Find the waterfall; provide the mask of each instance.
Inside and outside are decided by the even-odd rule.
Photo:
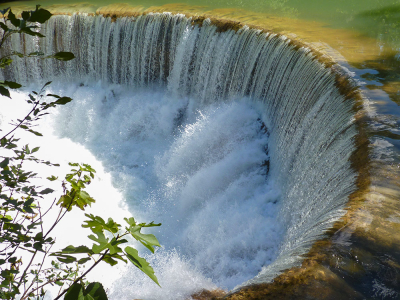
[[[301,263],[303,254],[345,213],[344,207],[350,194],[356,189],[356,171],[351,168],[350,158],[356,148],[354,140],[358,133],[355,123],[354,99],[341,92],[338,80],[339,72],[324,64],[313,51],[294,42],[284,36],[249,28],[245,26],[238,30],[222,30],[207,19],[200,23],[183,15],[149,13],[135,18],[118,18],[114,20],[100,16],[75,15],[71,16],[53,16],[41,30],[46,39],[24,38],[14,35],[6,47],[21,52],[41,51],[47,53],[70,51],[75,54],[76,59],[65,63],[47,59],[15,60],[11,68],[3,72],[3,77],[25,83],[35,81],[39,78],[56,79],[60,82],[100,82],[104,85],[120,85],[131,91],[151,90],[166,96],[168,105],[160,102],[160,107],[169,107],[176,98],[177,108],[184,115],[186,110],[209,112],[203,119],[197,115],[197,122],[220,113],[226,119],[226,125],[236,130],[226,129],[226,134],[218,133],[220,139],[235,133],[246,122],[240,118],[240,111],[256,120],[258,128],[267,128],[268,142],[255,131],[257,149],[268,149],[269,171],[264,181],[280,191],[276,201],[276,218],[281,226],[272,262],[259,266],[260,272],[242,282],[236,282],[237,288],[255,283],[269,282],[283,270]],[[227,108],[236,119],[229,119],[229,114],[220,112],[218,108],[231,103],[240,103],[238,108]],[[180,148],[179,139],[172,142],[175,150]],[[167,154],[171,157],[178,154],[168,149]],[[240,105],[251,106],[251,113]],[[265,202],[274,202],[266,195]],[[187,154],[183,146],[181,155]],[[242,220],[244,229],[247,220]],[[187,103],[181,99],[191,99]],[[264,236],[257,236],[261,241]],[[238,155],[237,160],[244,159]]]

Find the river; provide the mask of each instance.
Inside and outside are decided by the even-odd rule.
[[[78,11],[90,14],[105,13],[111,16],[141,14],[145,12],[164,12],[181,13],[191,16],[205,16],[278,33],[300,42],[331,58],[350,74],[360,87],[362,98],[362,129],[368,140],[368,146],[356,154],[361,163],[354,160],[353,165],[364,165],[358,169],[360,179],[357,183],[358,192],[353,193],[346,205],[347,212],[341,220],[335,223],[327,237],[314,243],[301,267],[282,274],[271,284],[262,285],[265,294],[301,299],[305,295],[316,298],[339,299],[362,298],[397,299],[400,291],[399,256],[400,239],[398,232],[400,221],[399,187],[400,151],[400,37],[400,5],[394,1],[263,1],[187,1],[177,4],[164,1],[132,1],[127,4],[118,4],[103,0],[78,4],[74,1],[44,1],[40,4],[54,13],[70,14]],[[166,165],[157,176],[168,178],[170,170],[188,162],[179,161],[187,149],[201,147],[207,149],[215,147],[216,140],[188,138],[183,133],[157,148],[161,154],[154,166]],[[201,133],[202,122],[210,122],[217,128],[222,121],[217,118],[220,114],[229,114],[235,116],[233,120],[225,119],[232,131],[238,133],[234,119],[240,119],[241,111],[257,120],[253,107],[242,107],[239,102],[222,113],[215,113],[221,107],[211,107],[201,115],[189,116],[185,128],[194,133]],[[249,278],[242,274],[237,278],[216,276],[219,267],[226,274],[234,272],[225,266],[222,258],[217,269],[206,266],[205,278],[214,278],[213,284],[230,289]],[[254,124],[224,146],[253,137],[252,142],[259,146],[266,142],[253,131]],[[171,106],[170,99],[152,94],[144,94],[143,99],[161,98],[163,102],[161,120],[168,115]],[[186,268],[186,261],[173,251],[163,255],[182,268]],[[274,246],[269,246],[271,253],[261,258],[256,255],[245,257],[257,265],[257,259],[268,261],[275,257]],[[15,10],[31,8],[33,1],[15,1],[10,4]],[[274,204],[276,195],[273,187],[269,186],[261,192],[270,195],[268,201]],[[207,235],[188,225],[187,236],[198,234],[204,239]],[[88,86],[75,90],[76,96],[100,87]],[[207,209],[222,212],[223,199],[214,199],[216,207]],[[199,213],[197,223],[213,221],[207,218],[205,210]],[[271,222],[269,226],[274,227],[269,214],[260,214],[261,222]],[[96,109],[96,105],[90,106],[90,95],[84,102],[88,111]],[[178,110],[188,105],[182,97],[176,105]],[[60,129],[66,137],[72,138],[76,132]],[[176,219],[192,210],[183,210],[170,217]],[[277,228],[270,231],[252,231],[254,235],[281,231]],[[214,287],[202,279],[195,286]],[[199,178],[215,173],[210,172],[191,179],[194,186]],[[211,250],[196,240],[192,244],[209,251]],[[208,133],[224,140],[222,131]],[[165,199],[184,197],[181,192],[176,195],[172,193]],[[101,156],[102,148],[95,149],[93,141],[91,150]],[[204,158],[199,154],[193,165],[199,165]],[[125,101],[125,91],[119,91],[119,101]],[[178,238],[170,236],[174,245],[182,245]],[[252,182],[257,182],[260,171],[256,171]],[[151,102],[147,101],[149,113],[153,113]],[[278,236],[273,234],[269,237],[280,243]],[[162,136],[163,132],[153,132],[149,135]],[[83,141],[88,136],[81,136],[74,139]],[[228,211],[222,218],[227,219],[232,212]],[[252,252],[265,245],[255,245]],[[258,153],[260,162],[264,160],[262,153]],[[226,223],[220,230],[229,230]],[[77,115],[82,106],[74,108]],[[191,195],[186,185],[187,199]],[[105,98],[112,97],[102,90]],[[257,196],[253,196],[251,200],[257,203]],[[0,9],[10,5],[1,3]],[[209,190],[220,189],[210,185]],[[201,261],[195,267],[201,269]],[[283,288],[285,281],[290,287]],[[210,252],[215,257],[221,254]],[[263,189],[255,185],[254,190]],[[214,154],[222,159],[222,154]],[[165,192],[158,188],[157,193]],[[139,99],[136,105],[142,105]],[[241,189],[240,193],[249,193]],[[238,126],[245,128],[245,123]],[[192,250],[185,250],[186,255]],[[144,118],[143,114],[136,119]]]

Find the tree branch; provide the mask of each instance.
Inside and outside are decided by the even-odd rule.
[[[54,300],[58,300],[59,299],[68,291],[71,286],[78,282],[88,274],[99,262],[103,260],[106,255],[108,254],[109,250],[108,248],[106,251],[99,260],[94,263],[89,269],[74,281],[68,288],[64,289],[65,290],[54,299]]]

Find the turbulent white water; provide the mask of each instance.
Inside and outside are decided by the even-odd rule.
[[[90,150],[111,174],[114,186],[121,192],[130,212],[146,221],[163,222],[157,234],[163,247],[151,259],[163,289],[158,290],[131,269],[117,285],[114,298],[181,299],[197,289],[221,286],[230,289],[237,285],[269,281],[283,269],[299,263],[300,257],[341,215],[348,196],[355,188],[355,175],[348,160],[354,149],[353,139],[357,132],[353,123],[352,101],[346,100],[335,87],[335,75],[316,61],[307,49],[297,49],[285,38],[244,28],[238,31],[220,32],[206,20],[201,27],[193,25],[188,18],[166,14],[150,14],[136,19],[122,18],[115,22],[101,17],[75,16],[55,16],[42,31],[47,37],[44,41],[26,40],[24,44],[15,36],[9,46],[18,51],[40,50],[47,53],[65,50],[74,52],[78,59],[64,64],[49,60],[24,62],[19,60],[3,76],[25,82],[41,77],[47,79],[55,77],[63,85],[53,85],[54,92],[68,95],[76,100],[56,116],[54,126],[57,135],[80,143]]]
[[[60,110],[55,127],[61,136],[70,138],[83,144],[98,158],[111,173],[114,185],[122,192],[133,215],[141,219],[164,223],[157,234],[164,249],[156,254],[160,261],[156,265],[163,262],[172,249],[177,249],[181,257],[187,259],[194,268],[218,285],[231,288],[258,273],[262,265],[270,263],[276,256],[281,234],[280,223],[276,221],[278,193],[267,180],[267,169],[263,164],[268,158],[266,151],[268,139],[259,120],[259,115],[251,105],[241,102],[208,106],[204,110],[190,111],[191,100],[168,97],[159,92],[139,91],[133,93],[117,87],[112,90],[89,86],[76,88],[68,93],[76,99],[67,111]],[[262,235],[267,239],[256,239]]]
[[[128,297],[163,298],[170,293],[170,298],[174,300],[179,292],[183,296],[200,288],[220,286],[230,288],[252,277],[259,272],[262,265],[268,264],[276,257],[282,229],[276,219],[278,195],[272,184],[267,181],[267,168],[262,164],[269,159],[266,153],[268,140],[255,109],[243,101],[206,107],[203,111],[190,111],[191,100],[167,97],[161,92],[133,91],[118,86],[102,88],[101,84],[81,87],[71,83],[67,89],[56,90],[57,84],[53,84],[52,93],[66,93],[75,99],[69,106],[61,109],[45,122],[44,128],[51,124],[58,138],[68,138],[85,146],[111,175],[113,184],[120,192],[130,213],[116,210],[118,214],[103,209],[100,216],[120,219],[131,214],[140,221],[155,221],[163,224],[160,229],[153,230],[163,247],[150,259],[163,289],[158,289],[150,279],[143,279],[144,275],[131,270],[121,284],[116,283],[114,300]],[[58,157],[63,156],[81,160],[88,157],[80,157],[81,149],[69,143],[60,146]],[[97,193],[98,205],[119,206],[112,196]],[[61,233],[71,243],[77,243],[66,231]],[[57,137],[52,137],[46,144],[59,144]],[[131,285],[138,287],[129,293],[129,289],[119,289]],[[262,235],[267,239],[256,239]]]

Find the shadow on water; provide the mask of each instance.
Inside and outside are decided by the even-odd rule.
[[[400,29],[400,4],[395,4],[393,5],[385,6],[385,7],[373,10],[364,11],[355,15],[353,23],[355,28],[363,32],[365,32],[370,36],[374,37],[378,37],[379,43],[390,43],[393,47],[398,48],[400,47],[400,37],[399,33]],[[371,26],[366,27],[365,24],[369,24]]]
[[[375,70],[374,74],[368,73],[361,76],[363,79],[379,82],[382,86],[367,85],[368,88],[372,90],[375,89],[382,89],[386,92],[393,102],[400,105],[400,53],[393,51],[387,51],[380,55],[377,59],[373,60],[367,60],[363,62],[358,64],[354,64],[357,68],[362,69],[370,69]]]
[[[377,9],[364,11],[355,15],[351,25],[354,29],[359,31],[367,37],[371,37],[376,39],[376,43],[380,50],[378,56],[374,59],[368,59],[358,63],[350,62],[353,66],[359,69],[370,69],[374,71],[373,73],[366,73],[361,76],[364,80],[380,83],[378,84],[367,84],[366,86],[369,90],[376,91],[383,90],[395,104],[400,105],[400,14],[400,4],[394,4]],[[387,105],[387,110],[381,113],[389,114],[393,113],[390,108],[391,105]]]
[[[372,126],[372,131],[370,134],[373,136],[384,137],[395,141],[394,146],[400,139],[400,118],[399,108],[400,102],[400,58],[398,53],[389,49],[387,49],[375,59],[371,60],[367,60],[357,63],[351,62],[352,65],[358,69],[371,70],[359,76],[368,83],[364,87],[368,89],[372,99],[376,102],[376,109],[378,113],[372,117],[374,124],[380,124],[376,126]],[[381,94],[383,90],[386,94]],[[400,149],[397,145],[396,147]]]
[[[272,283],[245,288],[238,292],[225,298],[230,300],[247,299],[336,299],[399,299],[400,273],[400,266],[398,262],[400,258],[399,245],[378,245],[374,243],[366,236],[353,235],[345,240],[338,233],[337,240],[331,244],[324,254],[315,261],[310,260],[305,267],[290,271],[284,275],[279,277]]]
[[[8,0],[2,3],[0,3],[0,4],[5,5],[9,4],[7,3],[13,4],[15,2],[20,2],[20,0]],[[26,1],[32,1],[33,3],[33,0],[23,0]]]
[[[298,9],[288,4],[288,0],[277,0],[255,1],[232,0],[227,2],[227,7],[232,7],[237,8],[239,7],[245,9],[249,9],[253,11],[264,12],[273,15],[277,15],[294,18],[299,15]],[[210,0],[211,3],[216,1]],[[207,1],[204,2],[207,3]]]

